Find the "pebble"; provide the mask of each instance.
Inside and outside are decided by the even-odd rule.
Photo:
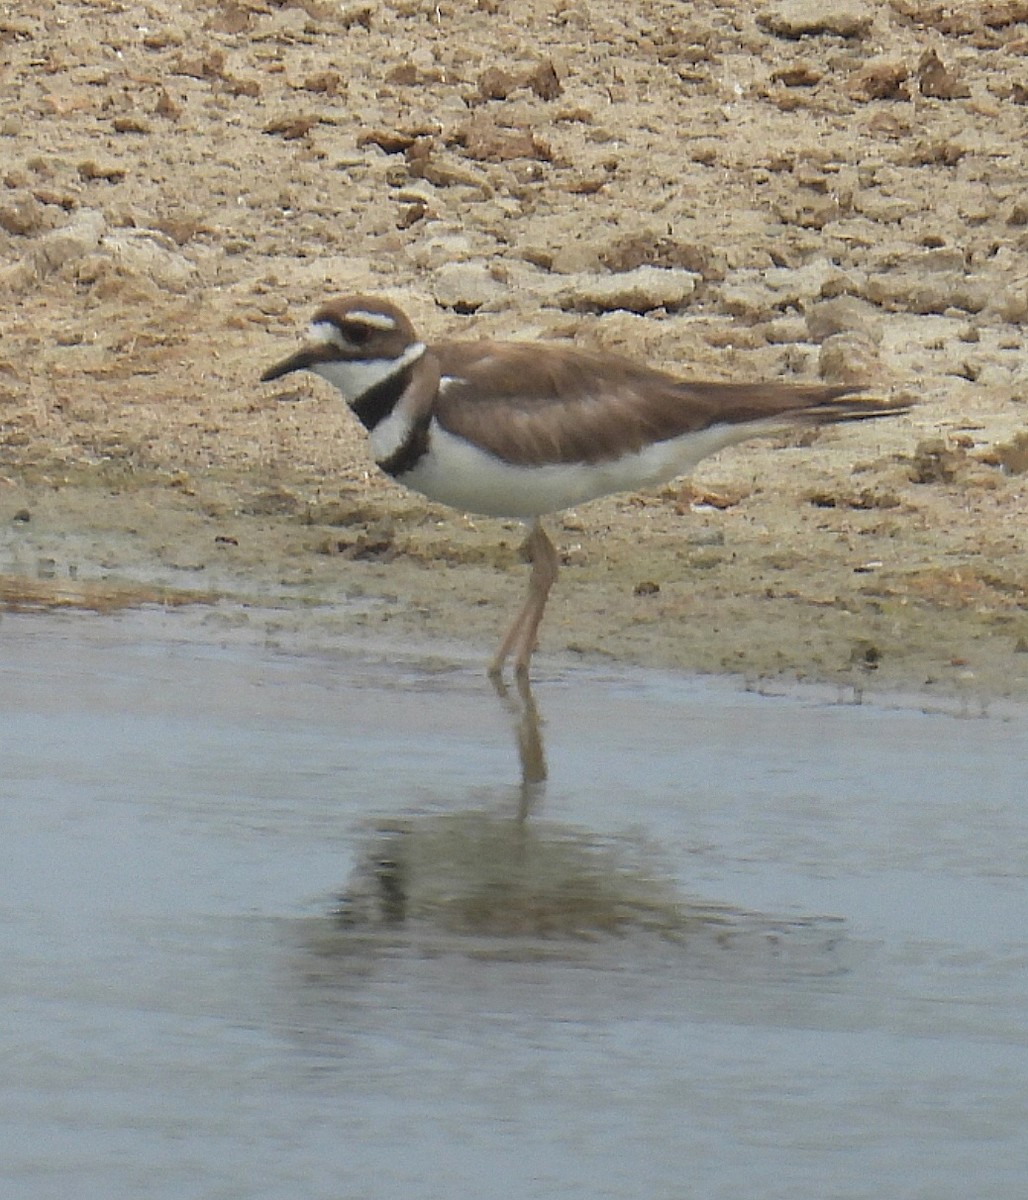
[[[999,289],[989,302],[987,306],[988,313],[1012,324],[1028,324],[1028,281],[1021,280],[1016,283]]]
[[[838,334],[856,333],[876,344],[882,341],[883,335],[883,322],[881,316],[871,304],[855,296],[842,295],[813,304],[806,310],[805,321],[810,340],[819,343]]]
[[[671,311],[676,311],[686,306],[695,291],[701,277],[697,274],[683,269],[643,266],[631,271],[611,275],[586,273],[567,277],[567,285],[560,293],[558,299],[561,307],[567,310],[586,312],[603,312],[619,310],[640,313],[645,313],[661,308]]]
[[[807,326],[803,318],[796,316],[780,316],[766,322],[761,329],[768,342],[772,344],[786,344],[809,341]]]
[[[882,371],[878,347],[872,338],[861,332],[840,332],[827,337],[822,343],[818,361],[818,368],[821,378],[830,383],[869,383]]]
[[[127,166],[123,163],[106,160],[87,159],[78,164],[78,173],[83,180],[92,181],[96,180],[114,183],[119,182],[125,178],[128,172]]]
[[[440,306],[462,313],[471,313],[499,299],[504,291],[504,287],[491,273],[488,267],[480,263],[448,263],[439,268],[432,279],[431,290],[434,299]]]
[[[0,203],[0,229],[15,236],[26,236],[39,232],[46,224],[44,207],[29,192],[15,191]]]
[[[148,279],[162,290],[179,294],[184,293],[195,282],[196,268],[185,256],[178,252],[174,242],[170,237],[155,230],[120,230],[104,237],[98,247],[99,253],[129,275]]]
[[[601,273],[602,267],[601,257],[602,247],[596,240],[586,238],[582,239],[570,238],[563,241],[555,252],[549,252],[549,269],[561,275],[596,274]]]
[[[99,244],[106,226],[103,214],[93,209],[81,209],[63,226],[41,236],[33,243],[29,252],[19,261],[0,273],[0,284],[5,284],[13,291],[18,292],[35,285],[38,281],[72,260],[82,257],[95,249]]]
[[[971,278],[964,272],[927,272],[913,268],[869,276],[865,288],[866,299],[893,311],[906,311],[922,314],[943,314],[952,309],[968,312],[979,312],[985,308],[991,297],[991,288],[989,284]]]
[[[823,34],[830,34],[847,38],[862,37],[869,31],[874,19],[874,11],[871,6],[858,0],[837,0],[829,5],[819,0],[777,0],[757,16],[758,23],[775,35],[791,39]]]
[[[845,283],[846,277],[835,265],[824,259],[818,259],[800,268],[778,268],[763,270],[747,270],[736,272],[720,289],[720,307],[731,315],[754,321],[766,318],[770,313],[791,308],[805,308],[822,296],[829,287]]]

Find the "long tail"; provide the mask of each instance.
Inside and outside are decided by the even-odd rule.
[[[849,386],[827,389],[813,385],[811,389],[811,405],[794,408],[789,414],[791,419],[802,422],[821,423],[837,423],[903,415],[911,410],[913,406],[910,402],[896,403],[881,399],[859,394],[860,389]]]

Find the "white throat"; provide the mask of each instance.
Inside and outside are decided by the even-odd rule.
[[[424,343],[414,341],[399,357],[391,358],[350,360],[341,359],[321,362],[310,367],[314,372],[337,388],[348,403],[353,404],[374,388],[404,370],[423,355],[426,348]]]

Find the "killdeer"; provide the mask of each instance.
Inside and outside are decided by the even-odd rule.
[[[546,602],[558,571],[558,554],[539,521],[542,516],[612,493],[650,488],[687,473],[702,459],[734,443],[790,428],[891,415],[906,409],[853,395],[853,387],[815,384],[691,382],[615,356],[552,344],[483,341],[424,343],[400,307],[381,299],[357,294],[329,301],[315,313],[306,342],[294,353],[263,373],[262,382],[309,369],[335,386],[366,429],[377,466],[399,482],[429,498],[468,513],[521,519],[530,525],[526,547],[532,567],[527,598],[502,641],[489,669],[496,676],[512,654],[517,673],[527,672]]]

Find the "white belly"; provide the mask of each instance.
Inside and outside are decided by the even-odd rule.
[[[733,443],[755,435],[755,428],[721,425],[656,444],[612,462],[513,466],[450,434],[433,420],[430,427],[429,448],[412,470],[399,477],[399,482],[431,499],[472,514],[529,519],[565,509],[605,495],[657,486],[689,472],[704,458]]]

